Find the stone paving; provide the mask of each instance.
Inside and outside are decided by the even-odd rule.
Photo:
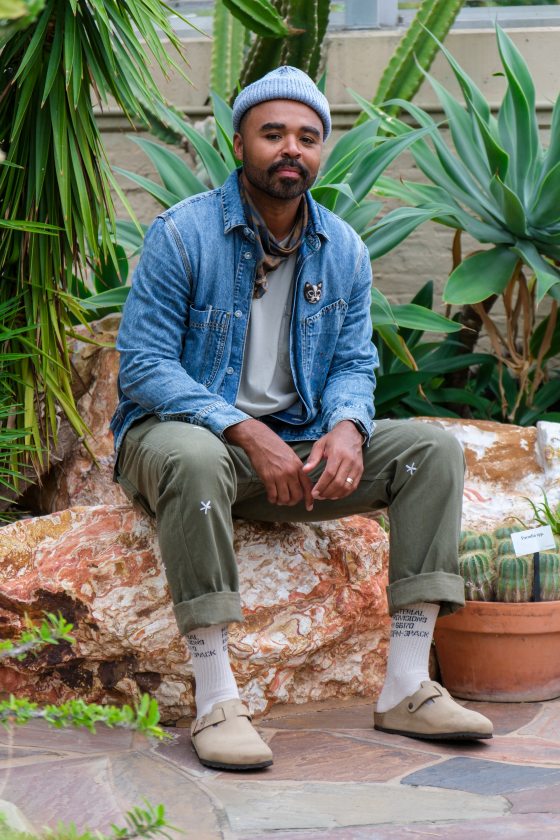
[[[257,724],[274,751],[275,764],[267,770],[234,774],[203,769],[192,752],[188,728],[170,729],[173,739],[156,745],[133,733],[101,728],[95,736],[83,731],[53,731],[36,722],[2,735],[0,750],[0,799],[13,803],[31,827],[55,826],[58,820],[107,831],[111,823],[123,825],[123,813],[144,800],[165,804],[168,819],[192,840],[390,840],[433,838],[456,840],[470,836],[479,840],[560,838],[560,700],[521,704],[467,703],[495,721],[495,739],[486,742],[435,744],[377,732],[371,728],[372,704],[357,698],[351,701],[276,707]]]

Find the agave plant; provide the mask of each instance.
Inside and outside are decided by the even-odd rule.
[[[485,327],[502,371],[499,384],[503,418],[514,419],[522,402],[529,409],[546,375],[545,363],[553,347],[558,345],[557,309],[560,298],[560,202],[560,96],[553,110],[550,146],[544,149],[539,138],[534,86],[525,61],[507,34],[496,26],[497,44],[508,86],[496,117],[479,89],[442,44],[438,42],[459,83],[464,99],[463,105],[432,76],[425,74],[435,91],[445,113],[453,147],[447,145],[440,126],[420,107],[402,100],[391,100],[384,105],[403,107],[419,125],[432,131],[410,148],[419,170],[428,178],[428,183],[399,182],[383,177],[376,187],[379,194],[395,196],[410,206],[393,210],[374,226],[366,238],[373,258],[388,252],[428,219],[455,229],[453,268],[444,290],[444,302],[462,307],[457,320],[470,327],[460,336],[466,350],[473,350],[481,325]],[[381,119],[383,129],[402,139],[414,129],[357,96],[370,119]],[[551,310],[540,330],[538,343],[533,340],[536,307],[547,295]],[[503,332],[489,313],[493,304],[501,295],[506,313],[506,328]],[[466,232],[484,247],[463,257],[461,247],[461,235]],[[505,370],[518,384],[515,400],[511,406],[506,387]],[[557,400],[557,393],[549,393],[549,406]]]

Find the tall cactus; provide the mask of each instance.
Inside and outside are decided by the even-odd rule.
[[[532,582],[532,564],[524,557],[505,557],[499,565],[498,570],[498,577],[496,591],[496,600],[503,602],[516,603],[528,601],[531,599]]]
[[[228,98],[234,90],[239,78],[243,62],[244,45],[246,30],[241,21],[229,12],[223,3],[218,1],[214,5],[213,30],[213,39],[211,63],[211,88],[224,99]]]
[[[314,48],[309,58],[308,69],[308,73],[315,81],[318,78],[321,62],[322,45],[326,34],[329,20],[329,16],[331,4],[329,0],[321,0],[317,4],[317,28]]]
[[[321,46],[327,29],[330,6],[330,0],[272,0],[272,4],[289,26],[291,33],[281,39],[260,36],[256,37],[247,55],[241,75],[240,82],[242,87],[259,78],[271,69],[282,64],[295,66],[303,70],[315,79],[319,70]]]
[[[419,88],[424,78],[423,71],[428,70],[439,48],[430,33],[436,36],[442,42],[465,1],[463,0],[423,0],[413,20],[398,44],[382,76],[373,99],[373,104],[380,105],[388,100],[397,98],[411,100]],[[387,113],[394,115],[398,114],[400,107],[395,105],[386,108]],[[361,123],[366,117],[363,113],[356,123]]]
[[[476,601],[494,601],[496,574],[492,565],[490,554],[482,552],[472,552],[459,558],[459,571],[465,582],[465,596],[467,600]]]
[[[319,69],[321,45],[325,35],[329,16],[330,2],[325,0],[306,0],[305,4],[297,0],[292,0],[288,4],[288,19],[296,34],[284,39],[281,57],[281,63],[298,67],[315,79]]]
[[[240,75],[240,87],[243,88],[248,84],[264,75],[272,68],[280,65],[280,57],[282,49],[282,41],[279,39],[257,37],[250,48],[244,62]]]

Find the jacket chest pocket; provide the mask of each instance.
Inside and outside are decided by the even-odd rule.
[[[335,352],[338,339],[348,307],[347,303],[343,300],[339,299],[303,320],[303,361],[304,369],[311,382],[313,390],[321,388],[325,381]]]
[[[206,310],[200,310],[190,305],[189,310],[189,318],[182,357],[182,364],[189,375],[206,387],[210,386],[218,374],[224,353],[232,313],[209,306]]]

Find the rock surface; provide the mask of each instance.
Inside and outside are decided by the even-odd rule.
[[[118,354],[114,347],[120,317],[112,315],[92,324],[92,333],[85,327],[76,327],[76,332],[83,334],[96,343],[72,342],[72,363],[75,373],[74,389],[79,411],[91,433],[88,443],[89,450],[73,433],[73,445],[66,448],[64,457],[50,472],[45,479],[42,487],[36,489],[33,499],[33,506],[43,513],[58,511],[77,505],[127,504],[128,500],[119,486],[112,481],[113,465],[113,439],[108,425],[116,405],[118,366]]]
[[[529,528],[536,526],[528,499],[532,499],[537,505],[542,499],[544,489],[550,502],[556,505],[560,500],[560,423],[539,422],[536,427],[523,427],[487,421],[469,421],[434,418],[420,418],[418,422],[429,422],[449,431],[463,446],[467,467],[463,500],[463,527],[481,531],[494,528],[498,523],[519,517]]]
[[[37,656],[0,668],[0,690],[28,696],[39,702],[60,702],[78,695],[91,702],[134,702],[144,690],[157,697],[164,720],[175,720],[190,713],[193,699],[190,668],[185,646],[177,630],[152,522],[129,506],[78,507],[0,528],[0,625],[3,636],[17,633],[24,613],[38,618],[43,610],[60,611],[75,624],[76,644],[50,647]],[[374,521],[352,516],[341,522],[287,525],[236,523],[236,537],[245,623],[231,627],[232,662],[243,696],[255,711],[263,711],[276,702],[296,702],[377,693],[383,676],[387,627],[385,590],[388,543],[386,534]]]

